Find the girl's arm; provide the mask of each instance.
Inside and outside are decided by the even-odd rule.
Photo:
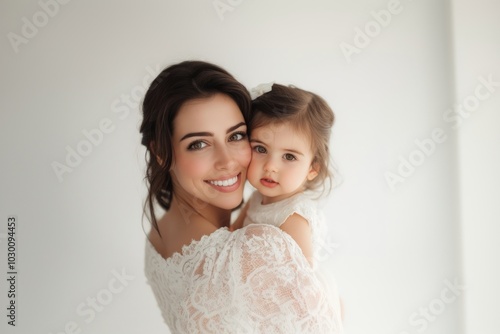
[[[285,222],[280,226],[280,229],[287,233],[294,239],[301,249],[304,255],[312,267],[313,263],[312,240],[311,229],[307,220],[303,217],[295,213],[287,218]]]
[[[241,211],[237,219],[236,220],[231,226],[230,230],[233,231],[234,231],[243,227],[243,223],[246,217],[246,215],[249,205],[249,201],[247,201],[247,202]]]

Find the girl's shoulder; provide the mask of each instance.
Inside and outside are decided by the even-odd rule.
[[[290,215],[294,213],[298,214],[307,220],[311,224],[316,221],[316,217],[318,210],[318,203],[314,199],[311,193],[306,192],[302,192],[295,195],[288,199],[288,203],[287,203],[289,214]]]
[[[289,210],[297,210],[309,214],[311,214],[319,209],[317,198],[314,197],[314,194],[306,191],[295,194],[290,197],[279,202],[281,206],[289,208]]]

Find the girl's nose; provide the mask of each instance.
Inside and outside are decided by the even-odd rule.
[[[277,169],[276,164],[273,160],[272,157],[269,157],[266,161],[264,165],[264,171],[267,172],[274,173],[272,172],[277,172]]]

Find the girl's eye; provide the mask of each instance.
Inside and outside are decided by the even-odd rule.
[[[244,140],[247,136],[248,135],[244,132],[237,132],[233,134],[232,134],[230,138],[229,137],[229,141],[239,141]]]
[[[266,149],[262,146],[258,145],[253,148],[257,153],[261,153],[262,154],[266,153]]]
[[[295,156],[292,154],[291,154],[288,153],[284,155],[284,159],[288,161],[292,161],[297,160]]]
[[[202,149],[206,147],[208,145],[205,142],[201,141],[195,141],[189,145],[187,149],[191,151],[201,150]]]

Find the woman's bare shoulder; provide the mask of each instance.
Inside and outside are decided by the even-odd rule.
[[[188,223],[178,220],[175,216],[165,215],[158,222],[159,234],[156,229],[152,228],[149,234],[149,239],[156,250],[162,257],[166,259],[170,257],[175,253],[181,253],[183,246],[188,245],[194,241],[200,240],[204,235],[208,235],[218,229],[214,226],[201,220],[194,219]]]
[[[151,243],[155,249],[163,258],[167,258],[168,257],[166,252],[165,251],[164,242],[160,236],[157,230],[153,227],[152,227],[148,235],[148,238]]]

